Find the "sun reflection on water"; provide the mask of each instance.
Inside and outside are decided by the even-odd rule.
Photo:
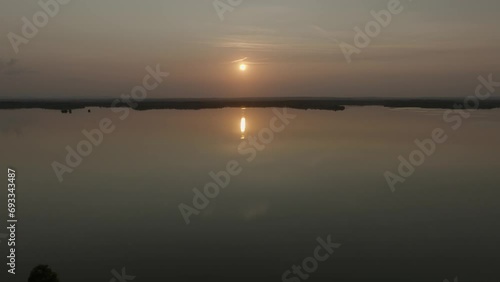
[[[246,123],[245,112],[244,113],[245,108],[242,108],[242,116],[240,122],[241,139],[244,140],[245,138],[246,127]]]

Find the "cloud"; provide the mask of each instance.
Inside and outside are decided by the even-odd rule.
[[[235,60],[230,63],[235,63],[242,62],[248,59],[248,57],[243,57],[245,58]]]
[[[338,44],[341,42],[335,37],[334,33],[326,30],[316,25],[311,25],[309,26],[311,29],[313,34],[317,35],[318,37],[322,37],[330,41],[332,41]]]

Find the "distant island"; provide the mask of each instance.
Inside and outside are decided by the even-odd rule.
[[[76,109],[93,108],[129,107],[138,110],[166,109],[187,110],[216,109],[225,108],[267,108],[272,107],[297,109],[306,110],[323,110],[340,111],[345,110],[346,106],[377,106],[395,108],[417,108],[440,109],[452,109],[464,107],[464,98],[340,98],[318,97],[314,98],[294,97],[275,97],[271,98],[199,98],[157,99],[148,99],[141,101],[121,101],[117,99],[4,99],[0,100],[0,109],[40,109],[59,110],[66,113]],[[479,109],[489,109],[500,108],[500,99],[489,99],[479,102]]]

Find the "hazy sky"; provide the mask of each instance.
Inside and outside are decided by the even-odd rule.
[[[0,97],[110,97],[129,92],[143,80],[146,66],[159,64],[172,75],[147,97],[231,97],[254,96],[342,96],[349,97],[372,96],[461,96],[473,94],[477,76],[492,73],[500,77],[500,0],[400,0],[404,8],[361,53],[352,56],[352,63],[347,63],[338,43],[342,41],[354,45],[355,26],[362,28],[373,18],[369,11],[386,9],[389,0],[245,0],[231,12],[226,12],[221,22],[211,0],[84,0],[74,0],[60,7],[60,11],[26,44],[20,45],[18,54],[14,52],[7,35],[11,32],[22,35],[22,16],[32,20],[34,14],[41,9],[37,1],[22,1],[4,0],[0,5]],[[245,73],[238,71],[238,65],[230,62],[246,57],[249,68]]]

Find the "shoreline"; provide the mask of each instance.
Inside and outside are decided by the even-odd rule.
[[[464,107],[464,98],[329,98],[325,97],[317,98],[285,97],[282,98],[275,97],[271,98],[196,98],[174,99],[148,99],[141,101],[134,101],[135,106],[128,102],[115,99],[6,99],[0,100],[0,109],[41,109],[67,111],[79,109],[92,108],[111,108],[126,107],[138,110],[168,109],[185,110],[219,109],[226,108],[286,108],[306,110],[321,110],[342,111],[348,106],[378,106],[392,108],[413,108],[436,109],[452,109]],[[500,99],[487,99],[489,100],[480,101],[478,109],[491,109],[500,108]]]

